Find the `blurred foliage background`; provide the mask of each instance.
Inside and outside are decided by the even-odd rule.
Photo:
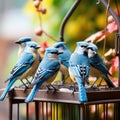
[[[87,1],[89,0],[86,0],[82,1],[69,20],[66,25],[65,30],[65,41],[69,48],[73,51],[75,46],[75,42],[77,41],[81,41],[83,40],[92,34],[100,30],[105,28],[106,24],[106,10],[104,6],[102,4],[96,5],[97,0]],[[44,15],[42,15],[42,19],[43,27],[47,32],[59,40],[59,33],[61,22],[66,14],[70,8],[74,1],[70,0],[65,1],[59,0],[48,0],[50,1],[43,0],[42,5],[47,8],[47,13]],[[36,26],[38,24],[39,24],[38,14],[36,11],[32,1],[28,1],[28,2],[25,7],[25,11],[27,15],[28,14],[32,15],[31,18],[33,18],[32,21],[31,20],[33,26]],[[114,47],[113,44],[108,44],[113,42],[113,40],[109,40],[107,46],[108,48],[113,47]],[[111,1],[111,5],[113,9],[116,9],[115,2],[113,1]],[[45,40],[45,38],[40,37],[39,40]],[[110,37],[109,39],[114,39]],[[50,42],[51,44],[51,41],[47,41]]]
[[[45,14],[42,14],[40,19],[39,12],[36,11],[36,10],[33,3],[33,0],[13,0],[7,1],[9,0],[3,0],[5,1],[0,1],[0,13],[1,17],[0,22],[1,27],[0,28],[0,42],[1,40],[0,49],[0,66],[1,84],[0,86],[1,88],[5,86],[4,81],[7,77],[9,74],[11,69],[14,65],[17,59],[18,59],[17,54],[18,47],[14,44],[14,40],[15,41],[21,37],[23,37],[27,36],[31,37],[37,42],[43,46],[44,49],[47,46],[51,46],[51,45],[56,42],[49,37],[44,34],[37,36],[34,30],[42,24],[42,27],[45,32],[59,41],[59,37],[61,22],[75,0],[43,0],[42,3],[42,7],[46,9],[46,10]],[[68,21],[65,28],[65,40],[66,44],[71,51],[73,51],[76,46],[76,42],[78,41],[82,41],[84,40],[92,34],[104,29],[106,26],[106,8],[101,4],[96,4],[97,0],[86,0],[82,1]],[[107,52],[110,48],[114,48],[114,38],[115,32],[114,32],[108,36],[107,39],[105,52]],[[104,42],[102,41],[98,43],[97,43],[99,50],[100,54],[103,55],[103,46]],[[115,1],[111,0],[110,5],[115,11],[116,7]],[[0,110],[4,109],[3,108],[2,105],[0,105]],[[111,57],[108,57],[107,60],[111,60]],[[120,5],[119,1],[118,3],[118,7]],[[6,110],[7,106],[6,108],[4,108]],[[117,74],[116,72],[115,75]]]

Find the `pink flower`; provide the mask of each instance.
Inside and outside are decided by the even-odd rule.
[[[114,20],[113,22],[107,25],[107,32],[109,32],[109,34],[108,35],[112,33],[113,32],[117,31],[118,30],[118,26],[116,22]]]
[[[111,59],[111,62],[112,64],[109,70],[110,74],[113,74],[118,68],[119,63],[118,62],[118,57],[114,57],[116,58]]]

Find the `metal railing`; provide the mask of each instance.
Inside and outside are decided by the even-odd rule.
[[[72,92],[48,91],[48,93],[46,89],[43,89],[39,90],[33,101],[34,105],[34,119],[36,120],[119,120],[120,118],[119,111],[120,113],[120,90],[119,88],[113,89],[103,88],[99,89],[95,89],[91,88],[93,89],[87,89],[88,102],[82,103],[81,104],[78,100],[78,92],[75,92],[73,95]],[[16,120],[22,120],[20,117],[22,111],[20,111],[20,106],[24,104],[26,106],[25,110],[26,108],[26,120],[31,120],[31,116],[29,112],[29,107],[31,103],[25,103],[24,101],[28,95],[31,89],[26,89],[28,90],[24,91],[24,88],[15,88],[9,92],[8,99],[9,97],[9,120],[13,120],[13,114],[14,108],[13,106],[17,105],[17,112],[16,110],[17,116]],[[69,86],[70,85],[65,85],[67,86],[54,86],[60,88],[61,88]],[[3,90],[0,91],[1,93]]]

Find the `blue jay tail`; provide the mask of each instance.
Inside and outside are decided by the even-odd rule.
[[[6,83],[13,78],[13,77],[12,73],[5,81],[5,83]]]
[[[109,88],[115,88],[115,86],[112,81],[111,81],[107,75],[104,75],[103,77],[107,84]]]
[[[83,84],[81,84],[77,87],[79,87],[79,101],[82,102],[86,102],[87,100],[87,96],[85,86],[84,88]]]
[[[80,79],[77,78],[76,80],[78,84],[78,86],[79,92],[78,90],[79,96],[79,100],[82,104],[82,102],[86,102],[87,101],[87,97],[86,90]]]
[[[10,80],[9,84],[8,85],[5,89],[1,96],[0,97],[0,101],[3,101],[5,98],[8,92],[14,83],[15,83],[16,79],[15,77],[14,79]]]
[[[31,102],[32,102],[40,87],[40,84],[39,83],[35,85],[34,86],[27,98],[25,100],[26,103]]]

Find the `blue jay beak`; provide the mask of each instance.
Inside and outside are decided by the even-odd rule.
[[[41,47],[38,45],[34,48],[39,49]]]
[[[58,55],[61,54],[63,54],[63,51],[58,51]]]
[[[64,52],[64,48],[63,50],[60,46],[60,48],[57,48],[59,53],[62,54]]]
[[[92,52],[95,54],[97,54],[97,52],[95,51]]]
[[[17,44],[21,44],[21,42],[19,41],[14,42]]]

